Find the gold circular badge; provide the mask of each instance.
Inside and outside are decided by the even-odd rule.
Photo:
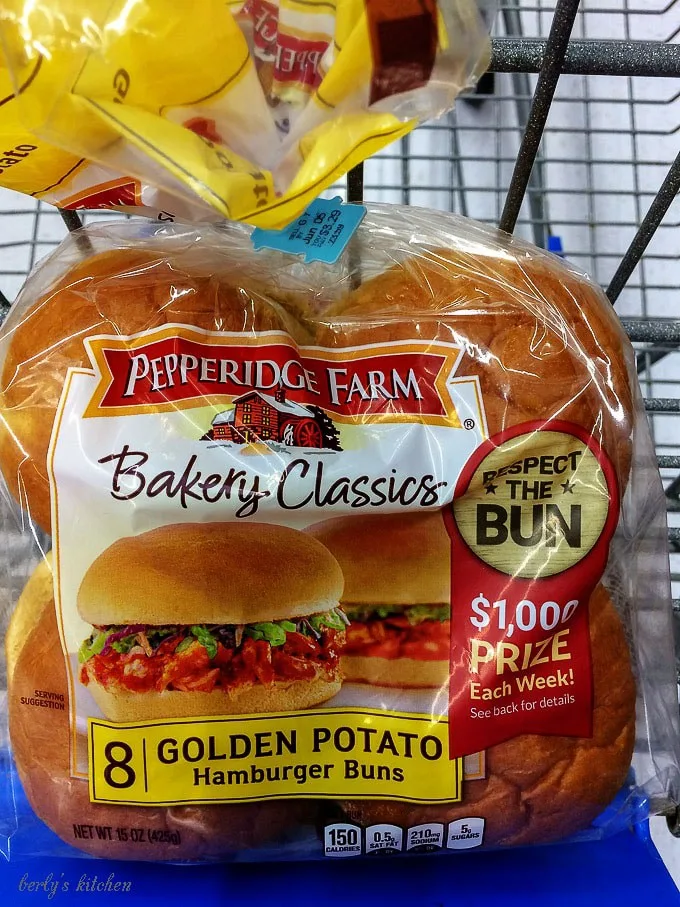
[[[551,576],[569,569],[581,560],[592,550],[604,528],[610,504],[610,493],[603,469],[588,445],[575,436],[557,431],[532,431],[505,441],[486,456],[476,469],[464,494],[454,501],[454,514],[459,531],[470,548],[483,562],[508,575],[537,578]]]

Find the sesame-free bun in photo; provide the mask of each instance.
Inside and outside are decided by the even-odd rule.
[[[13,755],[24,791],[35,813],[64,841],[92,855],[112,859],[185,861],[218,859],[274,840],[298,824],[313,821],[315,806],[307,801],[289,800],[243,804],[173,806],[169,807],[115,805],[90,802],[87,780],[71,776],[70,765],[69,685],[65,660],[59,638],[49,561],[42,561],[28,583],[13,614],[8,635],[8,713]],[[74,828],[83,825],[135,828],[155,832],[154,841],[146,833],[140,840],[102,839],[75,836]],[[64,708],[34,708],[36,690],[50,690],[51,700]]]
[[[256,523],[192,523],[169,525],[115,542],[94,561],[83,577],[77,596],[78,613],[94,629],[79,649],[80,682],[86,685],[107,719],[123,721],[307,709],[328,700],[341,689],[339,657],[345,638],[346,621],[339,607],[344,582],[339,565],[327,549],[317,540],[292,528]]]
[[[327,520],[309,527],[307,532],[327,547],[340,564],[345,580],[342,603],[350,621],[341,663],[348,681],[403,688],[437,688],[447,683],[449,675],[450,627],[451,545],[440,510],[351,516]]]

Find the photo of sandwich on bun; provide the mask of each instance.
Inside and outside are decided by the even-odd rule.
[[[87,779],[74,777],[71,772],[73,738],[69,708],[70,686],[61,644],[55,608],[51,553],[37,567],[25,586],[13,613],[5,641],[8,679],[7,705],[13,757],[21,784],[32,809],[63,841],[93,856],[121,860],[186,861],[190,860],[209,861],[227,858],[231,854],[259,846],[290,834],[291,828],[315,822],[315,805],[309,801],[290,799],[239,804],[231,803],[160,806],[91,802]],[[36,701],[36,691],[50,691],[52,707],[36,709],[25,703]],[[129,834],[86,833],[95,828],[141,829],[134,837]],[[77,733],[76,747],[86,749],[85,736]],[[33,817],[30,831],[37,827]]]
[[[77,595],[78,612],[93,628],[78,650],[79,681],[87,687],[104,715],[113,721],[269,712],[310,708],[332,698],[341,688],[340,653],[345,641],[347,620],[339,605],[344,583],[336,560],[319,541],[294,529],[266,524],[198,523],[170,525],[117,541],[96,558],[84,576]]]
[[[450,544],[441,512],[417,512],[337,518],[313,525],[306,531],[326,546],[338,561],[345,577],[342,606],[350,621],[341,663],[346,680],[383,686],[406,688],[436,688],[448,683],[450,640]]]

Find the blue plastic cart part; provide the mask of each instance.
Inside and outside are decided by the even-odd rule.
[[[289,907],[337,907],[385,907],[402,904],[417,907],[442,907],[539,904],[543,907],[653,904],[662,907],[680,906],[680,895],[650,839],[647,823],[603,841],[443,857],[345,859],[335,861],[260,865],[180,866],[83,859],[47,859],[19,860],[9,863],[0,857],[0,903],[5,907],[49,904],[58,905],[147,905],[219,907]]]

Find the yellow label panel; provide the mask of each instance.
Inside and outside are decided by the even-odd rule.
[[[456,802],[461,799],[462,760],[449,760],[449,722],[428,716],[360,708],[339,708],[249,716],[217,717],[120,724],[90,718],[88,740],[90,798],[92,802],[152,805],[235,802],[297,798],[334,799],[384,799],[426,803]]]

